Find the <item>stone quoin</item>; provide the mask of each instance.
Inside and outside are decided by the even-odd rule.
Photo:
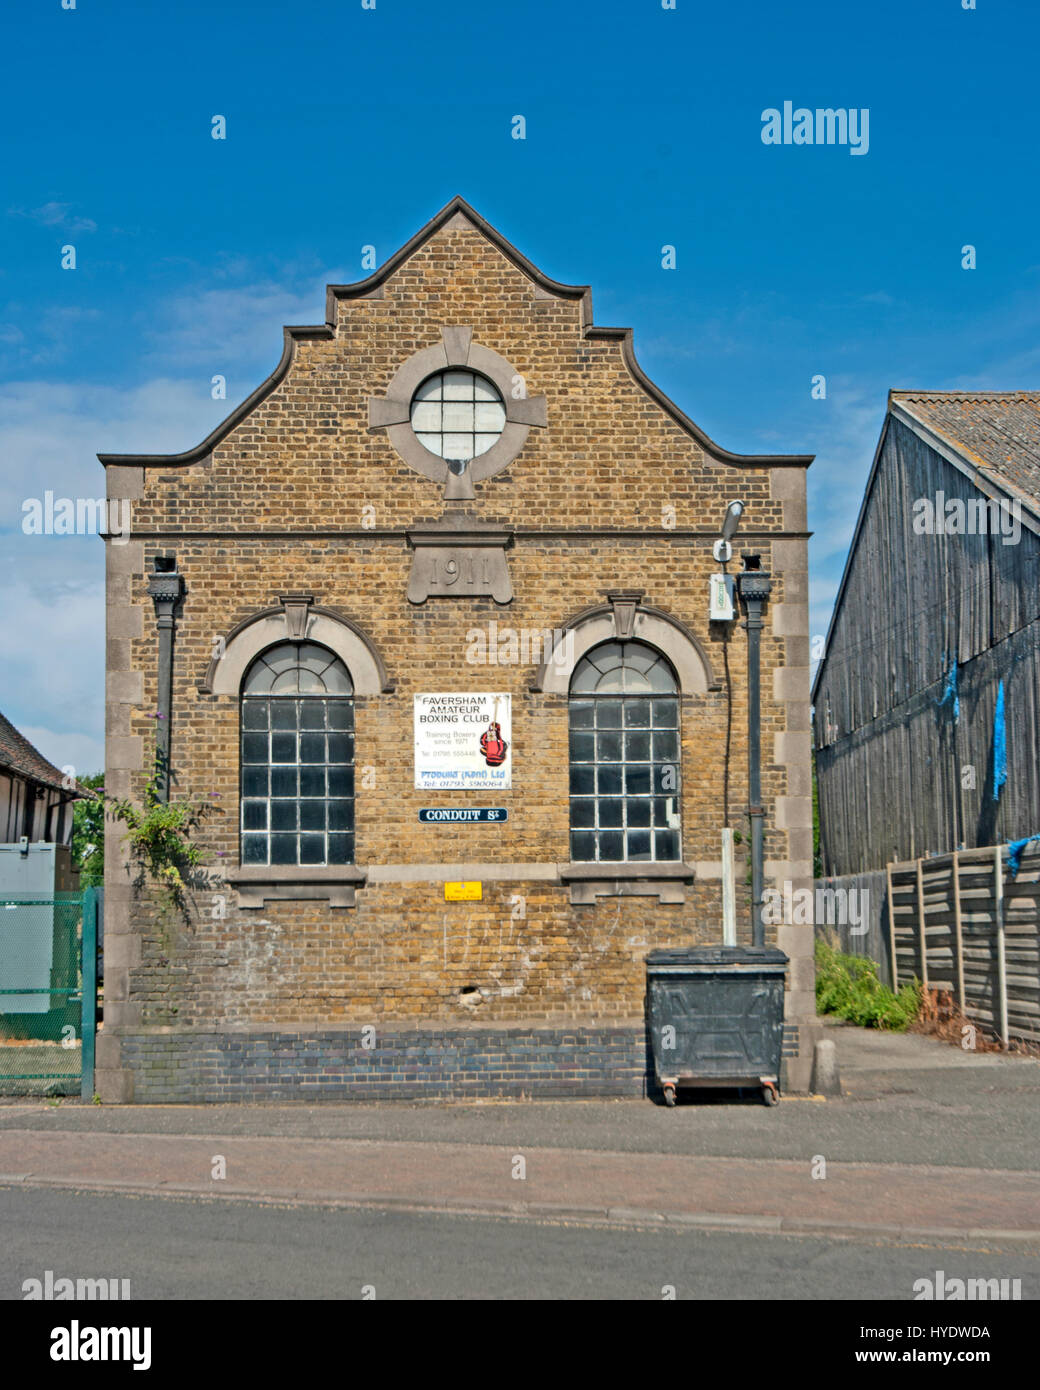
[[[712,550],[728,500],[745,503],[730,573],[749,555],[773,581],[762,636],[762,769],[766,887],[812,890],[805,455],[737,456],[714,443],[642,373],[629,330],[595,325],[589,288],[551,281],[459,197],[365,281],[328,287],[324,324],[288,328],[276,371],[200,445],[180,455],[103,455],[109,498],[130,503],[131,535],[107,538],[107,793],[142,801],[156,744],[156,712],[166,709],[171,801],[211,800],[220,810],[195,831],[207,868],[193,883],[188,921],[138,881],[117,821],[106,828],[105,1018],[97,1049],[99,1095],[112,1102],[634,1095],[647,1091],[644,958],[651,949],[721,942],[721,829],[738,829],[738,941],[751,941],[742,850],[747,840],[747,635],[736,621],[708,621]],[[767,935],[788,954],[784,1084],[807,1089],[815,1026],[812,925],[779,923]],[[491,648],[506,632],[552,634],[484,667],[470,659],[480,632]],[[420,698],[452,694],[478,721],[417,723]],[[468,808],[499,808],[502,817],[422,816]],[[418,758],[444,781],[416,786]],[[481,885],[480,895],[448,896],[452,883]]]

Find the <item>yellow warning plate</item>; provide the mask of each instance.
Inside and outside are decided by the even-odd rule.
[[[482,901],[482,884],[479,880],[475,882],[445,882],[444,889],[444,896],[446,901]]]

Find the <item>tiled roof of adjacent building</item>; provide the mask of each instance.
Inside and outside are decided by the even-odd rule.
[[[1040,391],[978,392],[891,391],[889,409],[899,407],[990,477],[995,485],[1025,503],[1035,513],[1040,512]]]
[[[51,788],[63,789],[63,773],[56,768],[0,713],[0,772],[11,772],[23,778]],[[92,792],[76,783],[75,795],[83,797],[93,796]]]

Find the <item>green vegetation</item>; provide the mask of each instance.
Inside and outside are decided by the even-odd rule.
[[[145,789],[145,805],[141,809],[126,798],[105,798],[111,815],[128,827],[124,838],[139,866],[139,884],[147,875],[156,884],[165,907],[177,910],[190,922],[188,881],[203,862],[202,849],[192,839],[193,832],[204,820],[220,811],[213,803],[214,793],[207,799],[190,802],[163,801],[161,791],[163,767],[161,756],[157,750],[152,776]]]
[[[812,814],[813,820],[813,871],[814,879],[823,878],[822,858],[820,848],[820,828],[818,784],[816,764],[815,749],[811,749]]]
[[[815,947],[816,969],[816,996],[818,1013],[834,1014],[860,1026],[903,1032],[917,1016],[921,1001],[921,986],[917,980],[903,985],[897,994],[880,982],[876,963],[869,959],[842,953],[824,941],[818,940]]]
[[[71,846],[73,862],[80,870],[80,888],[102,885],[104,878],[104,829],[106,812],[127,826],[126,838],[138,863],[160,888],[164,899],[169,905],[184,909],[187,890],[185,879],[201,862],[200,847],[189,838],[201,821],[219,810],[212,803],[212,799],[191,803],[160,801],[158,764],[146,788],[144,809],[134,806],[128,799],[107,797],[104,792],[104,773],[98,773],[78,779],[81,785],[99,792],[95,799],[78,801],[75,806]]]
[[[103,795],[93,799],[75,802],[71,847],[73,864],[80,869],[80,887],[84,888],[102,885],[104,877],[103,852],[104,830],[104,800]],[[95,790],[103,788],[104,774],[99,772],[77,779],[81,786]]]
[[[126,839],[135,858],[160,889],[162,897],[169,906],[186,911],[187,885],[184,878],[203,862],[200,847],[189,838],[199,822],[216,809],[208,802],[187,803],[159,801],[155,785],[149,784],[146,794],[146,807],[142,810],[126,799],[113,799],[110,803],[112,814],[127,826]]]

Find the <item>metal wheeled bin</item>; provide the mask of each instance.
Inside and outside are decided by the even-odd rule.
[[[783,1030],[785,969],[789,960],[781,950],[772,947],[710,946],[654,951],[647,956],[647,1015],[657,1080],[668,1106],[674,1106],[679,1087],[761,1088],[764,1103],[774,1105],[780,1100],[779,1079]]]

